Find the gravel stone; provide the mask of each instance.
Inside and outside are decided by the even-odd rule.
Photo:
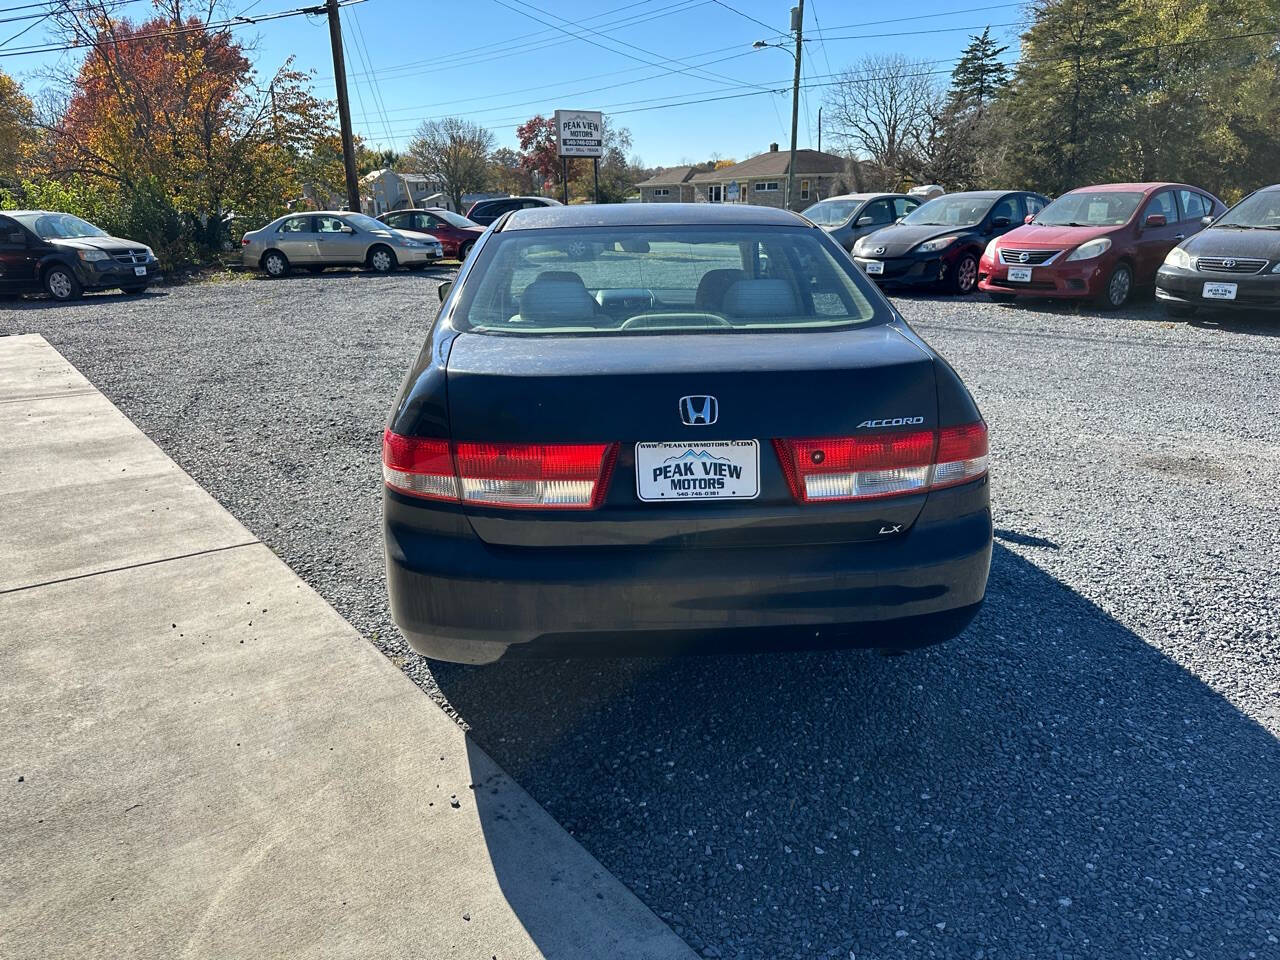
[[[431,663],[410,653],[387,616],[380,536],[379,438],[391,400],[436,311],[435,271],[379,277],[353,272],[160,289],[135,299],[101,294],[67,306],[32,300],[0,306],[0,333],[41,332],[195,478],[459,722],[595,856],[694,947],[732,957],[1276,957],[1280,871],[1280,533],[1274,498],[1280,469],[1280,322],[1249,318],[1171,324],[1148,298],[1110,316],[1071,306],[1012,305],[930,296],[895,297],[897,308],[964,376],[990,424],[996,542],[987,606],[961,639],[892,660],[861,652],[515,663],[479,669]]]

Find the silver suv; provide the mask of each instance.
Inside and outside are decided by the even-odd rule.
[[[417,271],[443,258],[442,244],[432,236],[419,234],[405,235],[363,214],[340,211],[288,214],[258,230],[245,233],[242,239],[242,263],[247,268],[260,268],[271,277],[285,276],[293,267],[302,267],[316,274],[329,266],[365,266],[376,272],[388,273],[400,266]]]

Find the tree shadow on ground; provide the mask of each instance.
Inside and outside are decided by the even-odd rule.
[[[865,651],[674,658],[512,662],[479,669],[433,664],[440,687],[489,753],[596,856],[695,948],[722,957],[1070,956],[1201,957],[1276,956],[1280,844],[1280,746],[1273,734],[1086,599],[1005,547],[996,545],[987,605],[963,637],[939,647],[890,660]],[[497,875],[516,910],[547,893],[529,889],[528,875],[495,851]],[[482,818],[501,817],[477,792]]]

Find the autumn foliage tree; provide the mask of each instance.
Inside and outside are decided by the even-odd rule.
[[[225,238],[225,220],[233,213],[256,225],[279,211],[301,191],[301,180],[331,166],[333,134],[330,105],[312,95],[309,77],[286,63],[263,84],[244,50],[228,30],[207,28],[217,3],[202,8],[203,16],[189,15],[182,0],[155,0],[156,16],[140,24],[112,17],[110,0],[77,0],[76,6],[67,5],[54,19],[64,37],[90,47],[77,69],[63,77],[61,106],[45,123],[44,167],[52,177],[77,177],[119,194],[123,208],[157,205],[154,229],[163,229],[165,236],[152,238],[174,259],[218,249]]]

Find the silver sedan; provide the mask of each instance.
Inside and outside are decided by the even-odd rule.
[[[415,271],[443,258],[442,244],[432,236],[419,234],[407,236],[363,214],[341,211],[321,211],[286,215],[258,230],[245,233],[242,239],[242,263],[247,268],[260,268],[271,277],[285,276],[293,267],[301,267],[317,273],[329,266],[365,266],[376,272],[387,273],[401,266]]]

